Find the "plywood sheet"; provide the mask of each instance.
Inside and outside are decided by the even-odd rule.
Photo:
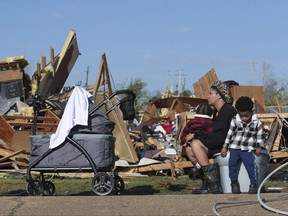
[[[128,162],[135,163],[139,160],[136,152],[130,137],[128,129],[127,129],[122,117],[122,113],[121,113],[120,109],[116,108],[116,109],[109,113],[108,118],[115,123],[115,127],[113,131],[113,135],[116,139],[115,144],[115,150],[117,155],[123,160],[127,160]],[[99,94],[98,92],[95,101],[96,105],[103,101],[105,98],[104,94],[100,92]],[[113,106],[111,100],[108,103],[100,108],[103,112],[105,112],[111,108]]]
[[[202,77],[195,83],[193,85],[196,97],[197,98],[204,98],[206,99],[208,95],[210,88],[211,84],[218,80],[218,78],[214,69],[215,68],[212,68]]]
[[[256,107],[255,108],[256,112],[260,112],[264,111],[265,104],[264,101],[264,93],[263,86],[231,86],[231,93],[235,102],[239,97],[243,96],[247,96],[253,98],[254,98]]]
[[[53,70],[52,69],[50,63],[46,66],[45,70],[49,72],[44,76],[39,85],[38,94],[41,95],[58,94],[61,90],[67,79],[79,55],[78,43],[77,42],[76,32],[73,30],[71,30],[68,35],[64,45],[60,53],[52,64]],[[54,73],[54,77],[53,75],[49,73]],[[47,75],[48,77],[45,76]],[[45,79],[43,78],[46,77]]]

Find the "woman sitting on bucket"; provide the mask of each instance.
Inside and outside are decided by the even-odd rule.
[[[236,111],[232,105],[233,100],[230,91],[229,87],[222,81],[219,80],[211,85],[208,97],[208,104],[214,107],[216,112],[213,117],[214,125],[214,130],[206,135],[205,136],[201,135],[200,137],[197,133],[192,134],[188,134],[185,138],[186,143],[182,146],[186,146],[186,153],[189,158],[195,167],[200,165],[200,176],[202,179],[203,184],[200,188],[193,191],[194,194],[222,193],[222,189],[220,183],[220,179],[219,168],[218,164],[210,164],[208,159],[212,158],[215,153],[220,153],[226,137],[232,118],[236,115]]]

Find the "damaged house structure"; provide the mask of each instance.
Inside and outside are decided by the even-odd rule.
[[[28,166],[30,145],[29,135],[34,134],[51,134],[55,132],[60,121],[63,107],[71,93],[72,88],[64,92],[63,87],[79,55],[76,33],[71,29],[60,53],[54,57],[54,49],[50,48],[50,61],[46,64],[46,57],[42,55],[42,64],[37,63],[37,69],[31,79],[23,72],[28,63],[23,56],[11,57],[0,60],[0,138],[2,140],[0,148],[0,167],[9,167]],[[195,96],[187,97],[171,96],[169,87],[162,98],[149,104],[144,112],[139,125],[133,128],[128,128],[120,109],[116,109],[108,114],[108,118],[116,124],[112,135],[116,138],[115,145],[115,154],[117,158],[115,165],[117,171],[125,171],[141,173],[165,171],[175,177],[193,166],[191,162],[187,160],[180,144],[180,138],[183,128],[190,119],[194,118],[194,108],[200,104],[207,103],[207,97],[211,84],[219,78],[213,68],[194,84]],[[272,160],[280,160],[288,157],[286,138],[288,131],[283,119],[288,118],[288,113],[267,113],[265,105],[262,86],[242,86],[233,81],[227,81],[235,100],[242,95],[246,95],[254,99],[256,113],[267,129],[267,148]],[[94,97],[96,105],[114,93],[111,84],[106,55],[103,53],[95,84],[85,87]],[[100,110],[104,111],[108,110],[118,102],[114,99]],[[35,111],[35,101],[44,106]],[[33,118],[37,111],[37,119]],[[33,124],[37,126],[33,132]]]
[[[1,99],[0,104],[0,136],[1,142],[0,155],[7,157],[7,155],[15,155],[15,152],[30,154],[30,143],[29,136],[32,134],[51,134],[55,132],[60,120],[59,111],[61,108],[58,101],[55,103],[48,98],[56,94],[59,94],[75,63],[79,55],[76,34],[72,29],[69,33],[61,52],[55,57],[53,47],[50,50],[51,61],[46,65],[46,56],[42,56],[42,69],[39,61],[37,64],[37,70],[31,78],[24,72],[24,68],[29,64],[23,56],[15,57],[9,57],[0,61],[0,86],[1,84],[0,95]],[[35,104],[41,105],[41,110],[37,110],[37,118],[34,119],[35,109]],[[21,158],[28,158],[21,155],[16,155]],[[37,125],[37,128],[32,127]]]

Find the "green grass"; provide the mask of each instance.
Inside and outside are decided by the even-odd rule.
[[[184,194],[191,193],[191,191],[199,186],[201,182],[200,180],[193,181],[186,176],[180,176],[176,179],[174,179],[170,176],[155,176],[132,178],[123,178],[125,187],[123,192],[120,194],[127,195],[141,195],[164,194]],[[92,188],[92,178],[59,177],[51,179],[51,180],[55,186],[55,195],[94,195]],[[25,176],[21,176],[17,175],[17,177],[10,175],[12,176],[4,177],[0,178],[0,194],[5,195],[16,195],[21,194],[25,195],[26,188],[27,184]],[[50,180],[49,177],[45,180]]]
[[[124,191],[120,194],[125,195],[150,195],[157,194],[161,195],[170,194],[191,194],[192,190],[199,187],[201,184],[201,180],[193,180],[189,179],[187,175],[177,177],[179,178],[174,179],[170,176],[153,176],[137,178],[123,178],[125,186]],[[55,194],[56,196],[75,195],[95,195],[92,189],[92,178],[59,177],[51,179],[54,184],[56,189]],[[27,183],[24,175],[11,176],[0,178],[0,195],[27,195],[26,190]],[[288,186],[288,182],[278,181],[267,181],[265,184],[265,188],[272,187],[283,187],[287,191]],[[48,178],[45,180],[49,180]]]

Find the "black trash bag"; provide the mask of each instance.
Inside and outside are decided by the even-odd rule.
[[[125,98],[121,99],[120,105],[119,109],[120,108],[123,114],[123,119],[126,120],[133,120],[135,117],[135,112],[134,105],[135,95],[134,93],[132,94],[128,94]]]

